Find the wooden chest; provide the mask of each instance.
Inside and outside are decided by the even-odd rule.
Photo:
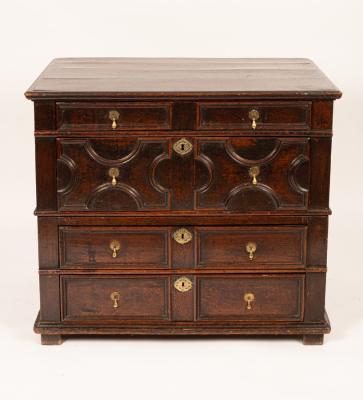
[[[34,101],[37,190],[37,208],[39,247],[40,311],[34,327],[44,344],[59,344],[64,336],[85,334],[144,335],[300,335],[307,344],[321,343],[331,328],[324,308],[329,204],[329,185],[333,103],[342,94],[309,59],[156,59],[98,58],[92,59],[55,59],[45,70],[26,93],[26,97]]]

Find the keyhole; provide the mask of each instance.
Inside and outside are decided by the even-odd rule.
[[[181,150],[184,151],[185,150],[185,146],[182,142],[181,146]]]
[[[182,232],[181,237],[184,241],[184,233],[183,234]]]
[[[185,285],[185,282],[182,282],[182,287],[186,286]]]

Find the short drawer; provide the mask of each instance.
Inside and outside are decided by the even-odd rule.
[[[153,227],[149,228],[141,227],[60,227],[59,233],[60,247],[60,268],[168,268],[170,264],[169,228],[165,227]]]
[[[231,269],[264,268],[268,269],[279,268],[291,268],[304,267],[306,256],[306,240],[307,228],[304,226],[279,226],[273,227],[269,226],[251,227],[199,227],[195,228],[196,232],[197,248],[197,268]]]
[[[204,103],[200,102],[197,107],[197,129],[204,130],[249,130],[253,131],[276,130],[305,130],[310,129],[311,102],[256,102],[250,103],[238,102]]]
[[[100,321],[105,320],[109,321],[130,320],[165,320],[169,319],[169,278],[165,276],[130,276],[120,277],[100,275],[94,276],[65,275],[61,277],[62,289],[62,321],[73,321],[82,323],[92,320],[96,320]]]
[[[242,321],[246,320],[271,321],[299,321],[303,319],[304,290],[304,275],[260,275],[238,276],[206,276],[198,278],[198,287],[197,320],[221,320]]]
[[[144,103],[140,102],[132,103],[98,103],[62,102],[57,104],[57,129],[61,131],[112,131],[135,130],[157,130],[170,129],[171,123],[171,103]]]

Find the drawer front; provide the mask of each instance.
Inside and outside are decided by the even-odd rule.
[[[184,154],[179,154],[178,141],[171,138],[142,138],[96,139],[57,139],[57,175],[58,209],[63,211],[149,211],[194,210],[241,212],[271,211],[307,209],[310,180],[309,145],[309,138],[273,138],[269,137],[253,138],[190,138],[183,147],[189,150]]]
[[[58,154],[57,171],[58,209],[62,210],[103,211],[168,210],[170,206],[170,191],[159,183],[157,176],[159,165],[169,156],[169,141],[164,139],[131,138],[115,139],[106,138],[102,139],[57,139],[57,150]]]
[[[170,264],[170,243],[169,239],[170,235],[169,228],[159,227],[146,228],[142,227],[71,227],[60,227],[60,264],[61,268],[160,268],[169,268]]]
[[[250,268],[265,268],[270,269],[282,267],[283,268],[289,268],[304,267],[306,256],[306,238],[307,228],[304,226],[280,226],[278,227],[201,227],[195,228],[197,244],[197,267],[206,269],[211,268],[217,269]]]
[[[269,103],[259,102],[250,103],[238,102],[225,102],[223,103],[198,103],[197,110],[197,129],[204,130],[250,130],[255,132],[267,130],[306,130],[310,129],[311,102],[273,102]]]
[[[310,181],[309,138],[249,138],[226,138],[206,138],[198,139],[196,146],[196,156],[198,161],[196,175],[198,187],[195,191],[195,209],[224,211],[245,212],[271,211],[305,209],[308,205],[308,196]]]
[[[62,320],[66,322],[71,321],[82,323],[89,321],[107,321],[134,320],[146,321],[149,320],[169,320],[169,278],[164,276],[149,277],[141,276],[109,277],[111,276],[68,276],[66,275],[61,277],[62,289]]]
[[[304,275],[263,275],[257,276],[250,275],[248,276],[227,276],[199,277],[198,283],[197,320],[219,320],[244,321],[248,320],[269,321],[301,321],[303,317],[304,291]]]
[[[171,103],[144,103],[140,102],[132,103],[80,103],[57,103],[57,129],[60,131],[114,131],[114,132],[126,130],[166,130],[171,128]]]

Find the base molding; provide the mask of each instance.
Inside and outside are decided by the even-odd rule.
[[[322,344],[324,335],[330,332],[330,323],[326,312],[324,322],[318,323],[295,323],[297,324],[268,323],[247,323],[236,325],[197,324],[183,323],[174,324],[132,325],[128,324],[120,325],[84,325],[80,326],[74,325],[48,324],[40,321],[39,314],[35,322],[34,329],[35,333],[41,334],[42,340],[42,344],[61,344],[65,336],[84,335],[131,336],[151,336],[155,337],[172,336],[195,336],[203,337],[212,336],[216,337],[239,336],[303,336],[303,344]]]

